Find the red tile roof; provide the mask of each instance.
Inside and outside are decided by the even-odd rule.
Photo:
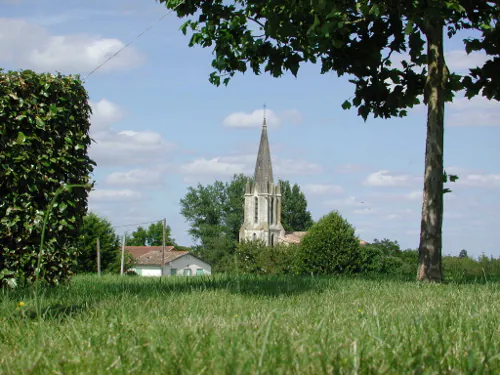
[[[144,255],[152,251],[162,251],[162,246],[125,246],[125,250],[129,252],[136,260],[143,255]],[[175,251],[175,247],[173,246],[166,246],[165,249],[167,251]]]
[[[161,265],[162,257],[162,250],[156,251],[151,251],[143,255],[136,258],[136,265]],[[164,264],[166,264],[189,253],[188,251],[165,251],[164,258]]]

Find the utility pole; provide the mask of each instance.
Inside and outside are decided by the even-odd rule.
[[[98,237],[96,241],[97,257],[97,270],[98,276],[101,276],[101,265],[100,248],[100,240]]]
[[[121,265],[120,275],[123,275],[124,273],[124,262],[125,244],[125,234],[123,234],[122,243],[121,263]]]
[[[161,272],[161,276],[164,276],[164,272],[165,256],[165,251],[166,233],[166,220],[165,217],[162,221],[162,255]]]

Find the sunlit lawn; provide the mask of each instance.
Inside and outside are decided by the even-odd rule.
[[[0,306],[0,374],[32,373],[47,374],[103,373],[138,374],[287,374],[371,373],[392,374],[414,373],[425,374],[500,374],[500,284],[433,285],[396,281],[373,281],[346,278],[250,277],[221,276],[165,279],[109,276],[79,276],[69,285],[43,291],[41,322],[36,316],[32,293],[28,291],[2,292]],[[25,306],[15,308],[21,300]]]

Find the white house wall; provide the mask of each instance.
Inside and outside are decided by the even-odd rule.
[[[174,260],[165,266],[164,271],[164,276],[171,275],[171,269],[173,268],[177,269],[177,275],[183,276],[183,269],[191,269],[191,275],[195,277],[197,269],[203,269],[203,274],[207,275],[211,274],[211,266],[199,259],[189,254],[188,254]]]
[[[155,266],[137,265],[135,268],[136,273],[141,276],[157,276],[155,277],[161,276],[161,268],[159,265]]]

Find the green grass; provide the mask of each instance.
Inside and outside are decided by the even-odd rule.
[[[70,285],[43,290],[41,297],[42,321],[38,321],[32,295],[29,291],[3,292],[0,296],[0,374],[44,374],[259,374],[373,374],[475,374],[500,374],[500,283],[431,285],[413,282],[370,280],[346,278],[321,278],[225,276],[159,279],[155,278],[78,276]],[[20,309],[15,308],[20,300],[26,304]]]

